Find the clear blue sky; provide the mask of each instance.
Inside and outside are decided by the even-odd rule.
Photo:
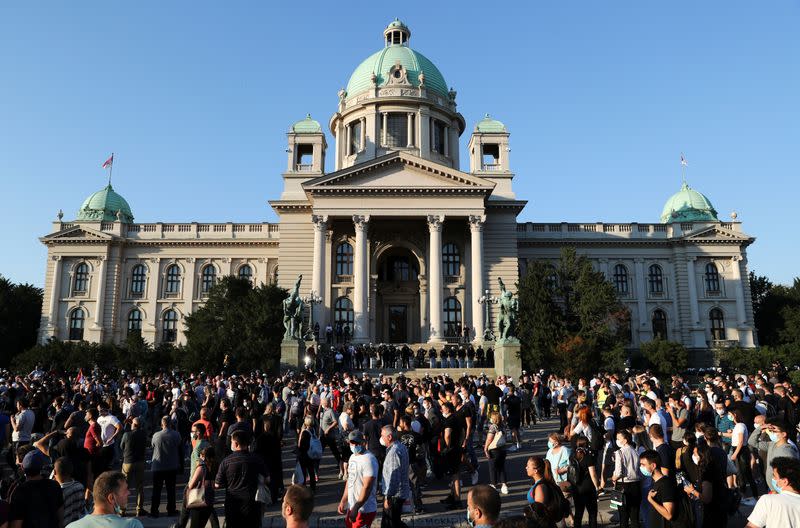
[[[657,222],[664,202],[680,185],[680,151],[690,160],[686,178],[692,186],[708,195],[724,220],[736,209],[746,231],[758,238],[749,251],[749,267],[779,283],[792,281],[800,255],[800,232],[792,220],[800,192],[800,1],[558,1],[485,4],[407,1],[392,7],[375,2],[346,6],[333,2],[204,2],[3,2],[0,6],[0,178],[2,187],[0,273],[16,281],[43,285],[46,251],[37,238],[48,233],[60,207],[71,220],[85,197],[104,186],[106,175],[99,165],[115,151],[114,186],[129,201],[137,221],[275,221],[267,202],[280,194],[287,126],[309,113],[325,125],[337,106],[337,92],[361,60],[382,46],[382,28],[398,16],[412,29],[411,46],[431,58],[458,93],[458,103],[470,129],[488,111],[510,129],[516,193],[529,201],[520,221]],[[468,133],[461,137],[463,159]]]

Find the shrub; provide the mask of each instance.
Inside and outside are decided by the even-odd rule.
[[[688,353],[686,349],[681,343],[657,339],[652,341],[644,343],[640,347],[643,357],[647,362],[652,370],[656,372],[659,376],[664,376],[685,371],[688,366]]]

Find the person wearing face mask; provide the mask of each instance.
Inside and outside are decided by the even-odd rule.
[[[141,426],[139,418],[133,418],[131,422],[131,429],[123,434],[121,442],[121,448],[123,455],[122,471],[126,478],[128,486],[136,491],[137,495],[136,503],[137,505],[137,515],[142,515],[144,510],[144,489],[145,459],[147,444],[147,439],[146,434]],[[123,514],[124,514],[128,504],[122,504]],[[193,453],[192,465],[196,464]]]
[[[646,477],[652,478],[653,484],[646,498],[650,506],[647,521],[648,528],[688,528],[689,524],[686,513],[681,506],[681,493],[675,485],[673,480],[662,473],[659,453],[654,450],[646,450],[639,456],[640,466],[640,472]]]
[[[800,526],[800,463],[797,459],[785,457],[777,457],[773,462],[771,479],[772,485],[776,490],[777,494],[764,495],[758,501],[748,519],[747,528],[782,527],[795,527]]]
[[[497,523],[501,509],[501,498],[497,490],[487,485],[477,485],[470,490],[467,496],[467,523],[472,528],[488,528],[493,526]]]
[[[612,480],[614,486],[620,485],[625,497],[624,503],[618,508],[621,528],[628,528],[628,526],[639,527],[639,515],[641,496],[639,465],[638,454],[631,444],[632,436],[628,430],[619,430],[616,435],[616,441],[619,448],[614,454],[614,468]]]
[[[125,518],[121,516],[122,506],[128,502],[129,490],[125,477],[121,472],[109,471],[98,476],[95,480],[93,488],[94,508],[91,514],[69,524],[66,528],[143,528],[142,522],[135,518]]]
[[[364,436],[358,429],[348,434],[348,440],[352,454],[348,463],[347,481],[337,510],[340,515],[345,515],[345,528],[359,528],[370,527],[375,518],[377,509],[376,491],[378,476],[378,460],[366,449]]]
[[[715,410],[716,414],[714,422],[714,426],[719,433],[721,438],[723,448],[725,449],[726,453],[730,451],[732,433],[734,425],[733,420],[730,419],[728,411],[724,403],[722,401],[715,403]]]
[[[692,502],[693,509],[702,516],[702,528],[726,528],[728,517],[725,507],[726,499],[728,493],[725,481],[725,473],[712,458],[711,451],[706,443],[698,443],[694,448],[691,455],[692,467],[687,468],[689,482],[684,485],[684,491]]]
[[[766,425],[762,428],[759,434],[753,434],[748,441],[749,447],[755,450],[762,451],[766,451],[765,467],[766,471],[766,480],[771,491],[776,492],[778,491],[768,477],[772,469],[772,464],[775,459],[781,457],[796,459],[800,458],[797,447],[788,438],[788,426],[784,421],[775,418],[767,421]]]

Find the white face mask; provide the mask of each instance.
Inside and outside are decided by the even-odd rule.
[[[387,445],[383,437],[382,436],[379,440],[380,445],[384,447],[388,446]]]
[[[698,466],[700,459],[699,455],[692,455],[692,460],[696,466],[697,464]]]

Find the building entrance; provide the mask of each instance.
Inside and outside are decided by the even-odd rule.
[[[380,256],[377,264],[376,291],[376,337],[378,342],[399,344],[420,342],[420,298],[419,263],[411,251],[402,247],[396,247],[388,250]]]
[[[407,325],[407,305],[390,305],[388,308],[388,330],[389,342],[394,343],[404,343],[408,342]]]

